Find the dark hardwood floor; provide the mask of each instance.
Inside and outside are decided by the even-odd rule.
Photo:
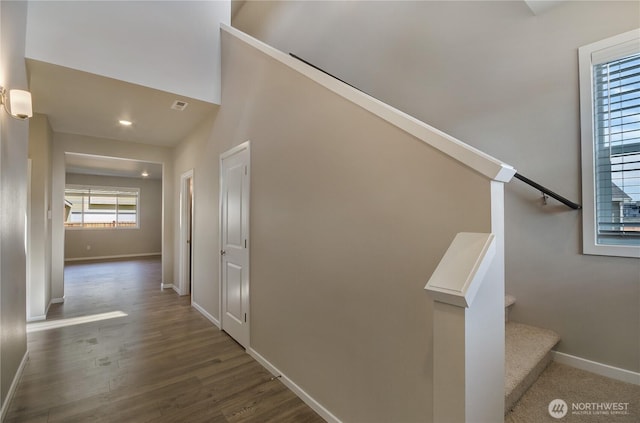
[[[180,297],[172,290],[160,290],[160,260],[152,259],[75,264],[68,265],[65,270],[65,303],[52,305],[47,320],[54,320],[119,311],[124,312],[127,316],[28,333],[29,359],[6,418],[5,422],[190,422],[324,422],[321,418],[244,351],[241,347],[192,308],[188,297]]]

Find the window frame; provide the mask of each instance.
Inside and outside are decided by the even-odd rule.
[[[614,245],[598,243],[597,231],[596,188],[595,151],[594,126],[593,69],[595,64],[613,61],[629,55],[640,52],[640,28],[639,28],[579,48],[579,72],[581,139],[582,185],[583,218],[582,222],[583,254],[640,258],[640,246],[632,245]],[[598,59],[594,65],[593,55],[597,55]]]
[[[63,224],[65,230],[133,230],[140,229],[141,219],[140,207],[141,190],[139,187],[115,187],[109,186],[89,185],[65,184],[65,202],[67,189],[106,191],[114,191],[136,193],[136,222],[135,226],[130,225],[124,226],[119,226],[116,218],[116,226],[96,226],[98,227],[85,226],[84,217],[81,226],[67,226],[65,221]],[[117,216],[117,204],[115,208]]]

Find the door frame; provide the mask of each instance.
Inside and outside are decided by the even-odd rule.
[[[179,237],[180,241],[179,252],[179,285],[177,290],[179,295],[190,295],[193,299],[193,238],[195,223],[195,194],[195,186],[194,169],[190,169],[181,175],[180,184],[180,194]],[[188,240],[190,240],[190,246],[191,254],[188,254]],[[191,225],[188,224],[187,218],[190,213]],[[189,270],[191,267],[191,277],[189,277]]]
[[[31,226],[33,222],[32,209],[31,188],[32,180],[32,159],[28,157],[27,170],[27,209],[25,229],[26,249],[26,284],[25,288],[26,300],[26,321],[29,322],[32,320],[31,309],[32,279],[32,247],[31,238],[32,230]]]
[[[223,171],[223,160],[245,150],[247,151],[247,186],[248,194],[246,204],[246,219],[247,263],[246,269],[247,277],[247,291],[246,295],[247,301],[247,322],[248,334],[247,345],[242,345],[248,350],[250,347],[250,328],[251,316],[250,307],[251,303],[250,294],[250,253],[251,249],[250,234],[250,214],[251,170],[251,158],[250,141],[248,140],[222,153],[219,160],[219,178],[218,235],[218,274],[219,296],[219,315],[220,329],[224,331],[223,322],[223,275],[222,262],[223,258],[221,252],[223,249],[223,224],[222,215],[224,178]]]

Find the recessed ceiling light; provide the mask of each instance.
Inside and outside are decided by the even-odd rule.
[[[124,126],[131,126],[132,124],[132,122],[127,120],[119,120],[119,123]]]
[[[150,174],[146,171],[143,171],[141,174],[141,176],[146,177],[150,176],[148,175]]]

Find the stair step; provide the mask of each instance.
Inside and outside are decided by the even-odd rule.
[[[509,294],[506,294],[505,297],[505,308],[509,308],[511,306],[516,302],[516,298],[513,296]]]
[[[506,294],[505,297],[505,322],[509,322],[509,316],[511,308],[516,301],[516,299],[513,295]]]
[[[560,340],[559,335],[552,331],[514,322],[507,322],[505,328],[505,414],[511,409],[520,398],[538,378],[542,372],[552,360],[551,350]]]

